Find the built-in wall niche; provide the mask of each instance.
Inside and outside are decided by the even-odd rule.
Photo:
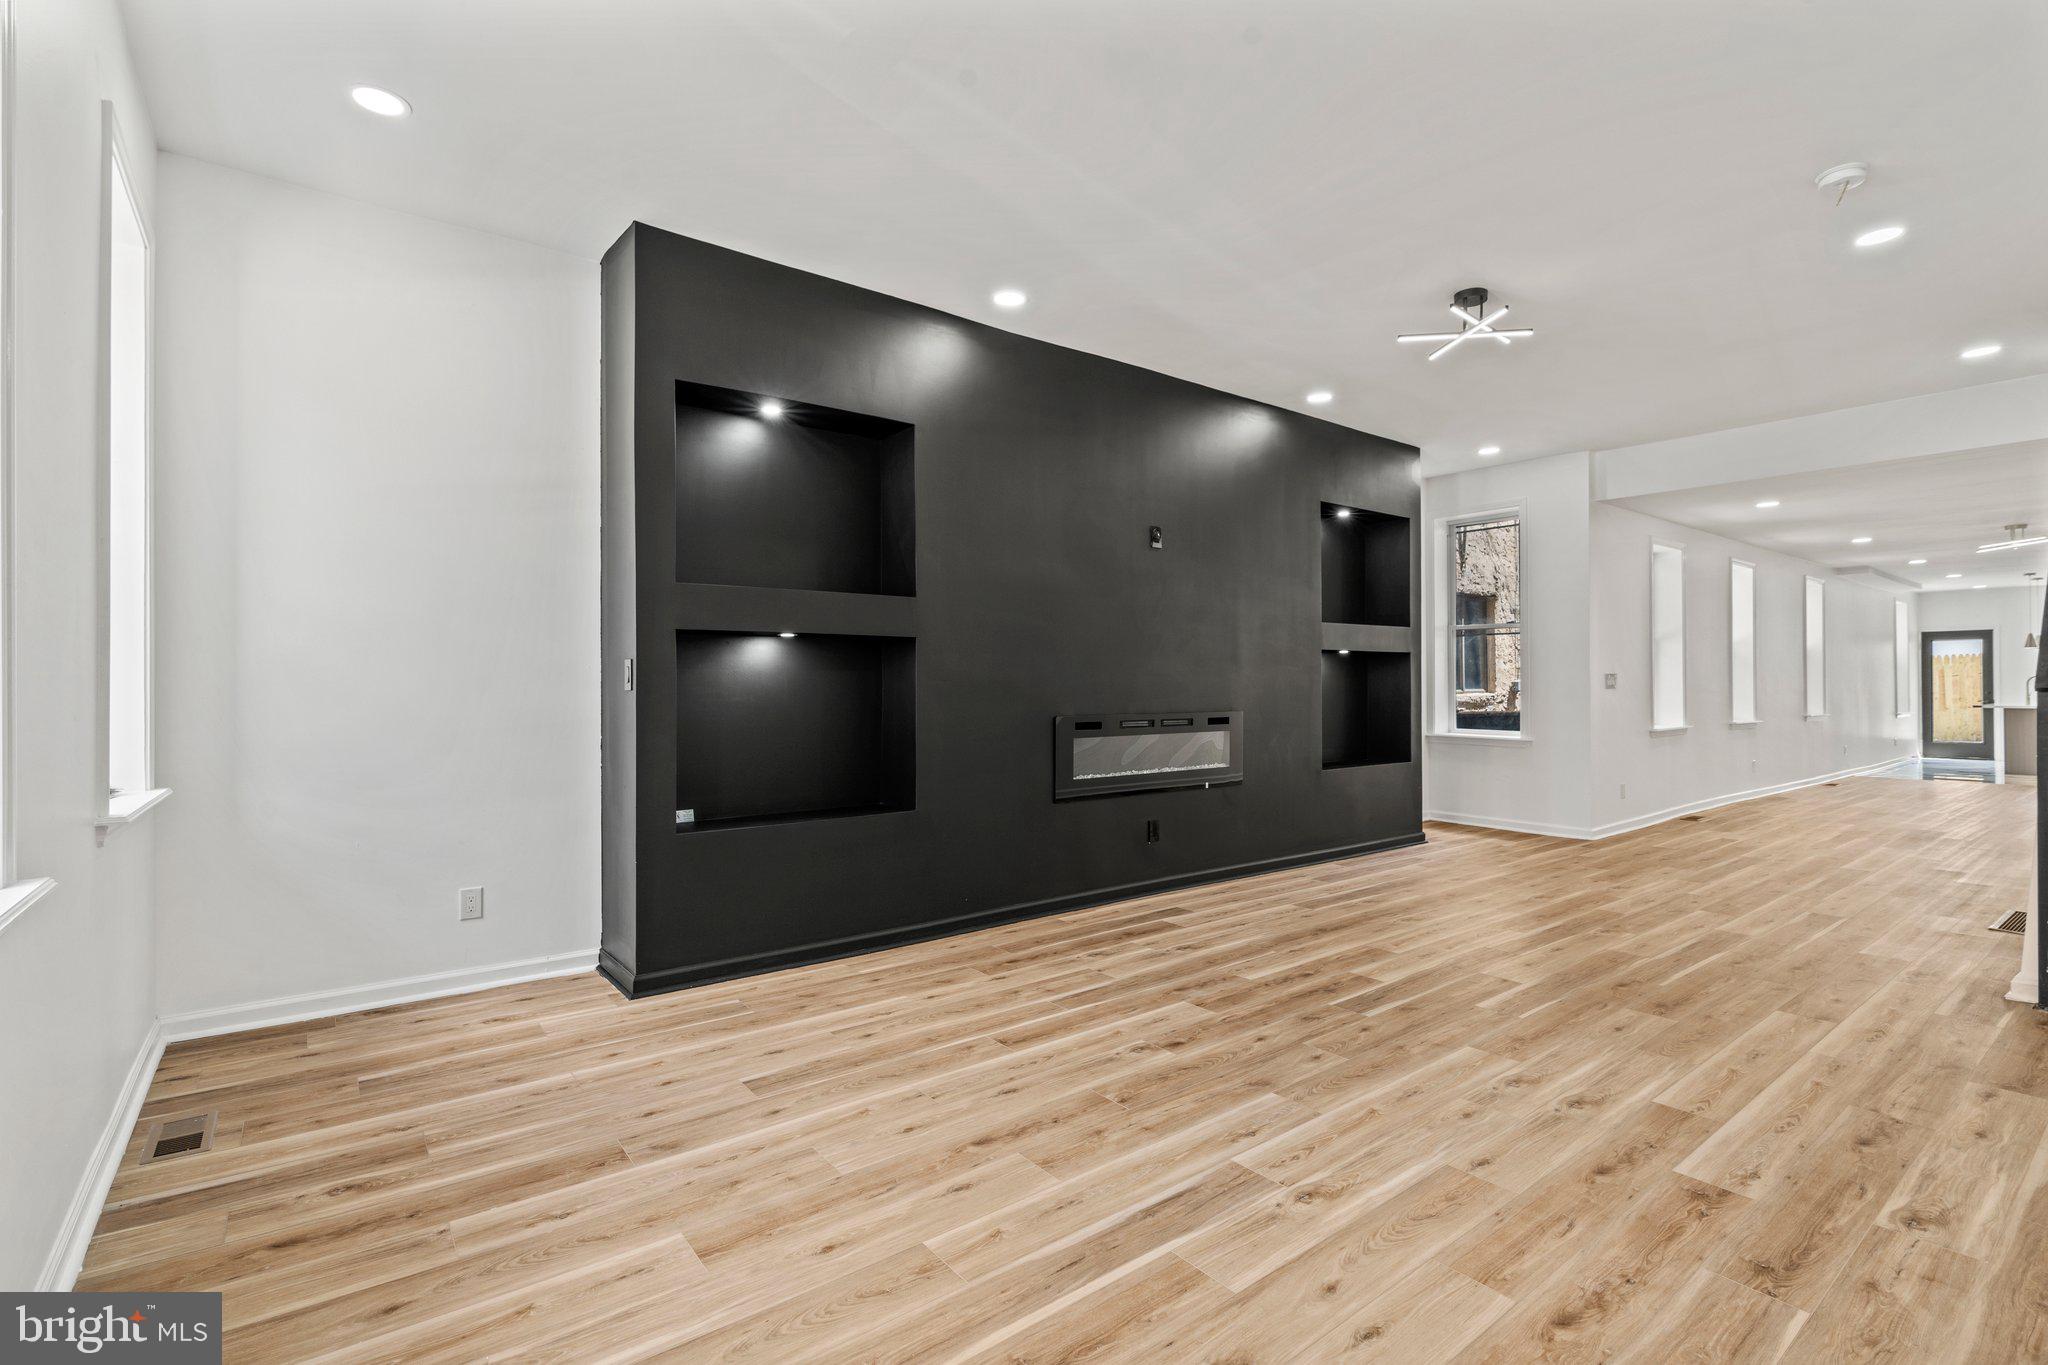
[[[1404,627],[1410,626],[1410,522],[1408,518],[1326,502],[1321,504],[1321,546],[1322,620],[1332,623]]]
[[[676,802],[678,832],[912,809],[915,804],[915,641],[905,637],[681,631],[676,634]]]
[[[1322,759],[1324,769],[1410,762],[1412,756],[1411,703],[1411,656],[1406,653],[1356,650],[1326,650],[1321,653]]]
[[[675,494],[676,572],[677,581],[871,594],[914,595],[914,429],[906,423],[802,402],[795,398],[685,383],[676,384]]]

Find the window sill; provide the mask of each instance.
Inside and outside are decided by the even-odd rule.
[[[1728,723],[1728,728],[1733,729],[1754,729],[1758,727],[1761,722],[1754,720],[1746,721],[1732,721]]]
[[[125,792],[110,798],[106,812],[95,821],[98,844],[103,845],[113,832],[134,822],[169,796],[172,790],[168,788],[159,788],[136,792]]]
[[[1475,731],[1432,731],[1425,735],[1427,740],[1502,745],[1525,745],[1532,742],[1528,735],[1519,733],[1502,731],[1493,732]]]
[[[1677,724],[1679,725],[1655,726],[1650,727],[1650,734],[1676,734],[1688,732],[1691,728],[1689,724]]]
[[[50,877],[16,882],[0,889],[0,932],[4,930],[30,906],[54,888],[56,884]]]

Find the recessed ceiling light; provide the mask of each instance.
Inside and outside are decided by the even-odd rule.
[[[1873,537],[1865,535],[1852,538],[1851,544],[1858,545],[1868,544],[1872,542]]]
[[[353,87],[350,92],[352,100],[361,108],[369,112],[388,118],[403,118],[411,112],[411,107],[405,99],[389,91],[376,87],[364,85]]]
[[[1854,244],[1861,249],[1890,243],[1902,237],[1907,229],[1900,225],[1888,225],[1863,232],[1854,239]]]
[[[1984,589],[1989,585],[1982,583],[1971,584],[1971,588],[1978,590]]]
[[[786,632],[778,632],[778,637],[784,639],[792,639],[797,637],[795,632],[784,631]]]
[[[1021,308],[1027,301],[1027,294],[1021,289],[1007,287],[995,290],[991,296],[991,301],[1000,308],[1009,309]]]
[[[2002,352],[2002,344],[1993,342],[1974,345],[1966,348],[1959,353],[1959,358],[1966,361],[1972,361],[1992,357]]]
[[[1929,562],[1924,558],[1916,558],[1908,561],[1909,566],[1923,566]]]
[[[1946,578],[1951,579],[1957,579],[1963,576],[1960,572],[1953,572],[1945,575]]]
[[[1769,510],[1781,506],[1780,500],[1770,499],[1768,500],[1762,500],[1755,503],[1755,507],[1760,510]]]
[[[1348,656],[1351,651],[1347,649],[1341,649],[1336,652],[1341,656]]]
[[[1333,392],[1326,390],[1313,390],[1304,395],[1304,402],[1313,405],[1324,405],[1333,401],[1334,397]]]
[[[763,401],[759,406],[758,411],[760,416],[770,419],[780,418],[785,412],[785,405],[777,400],[769,399]]]
[[[1347,508],[1339,508],[1335,510],[1334,515],[1337,519],[1349,519],[1352,514],[1351,509]]]
[[[1476,452],[1477,456],[1486,457],[1495,456],[1501,453],[1501,447],[1493,445],[1479,447]]]

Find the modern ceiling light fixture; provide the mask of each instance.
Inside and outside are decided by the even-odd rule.
[[[1853,239],[1853,244],[1860,248],[1868,248],[1886,244],[1897,240],[1905,234],[1906,229],[1900,225],[1887,225],[1863,232]]]
[[[997,307],[1014,310],[1023,307],[1029,299],[1024,290],[1012,287],[1004,287],[994,291],[991,296],[991,302]]]
[[[1993,342],[1973,345],[1962,350],[1959,354],[1959,358],[1966,361],[1972,361],[1989,358],[1998,354],[2002,351],[2002,344]]]
[[[366,111],[388,118],[403,118],[411,112],[411,106],[405,99],[387,90],[367,85],[360,85],[351,88],[350,95],[355,104]]]
[[[1501,447],[1497,445],[1488,445],[1477,448],[1476,454],[1481,457],[1490,457],[1499,455],[1501,452]]]
[[[1909,566],[1923,566],[1929,562],[1924,558],[1916,558],[1907,561]]]
[[[1850,191],[1861,187],[1868,180],[1869,170],[1867,163],[1849,162],[1831,167],[1819,173],[1815,178],[1815,186],[1823,192],[1834,191],[1835,205],[1839,207]]]
[[[2048,544],[2048,535],[2026,536],[2027,524],[2023,523],[2006,524],[2007,539],[1983,545],[1978,547],[1977,554],[2005,551],[2035,545]]]
[[[1873,537],[1866,535],[1864,536],[1852,537],[1851,544],[1856,545],[1863,545],[1872,543]]]
[[[1774,499],[1756,501],[1755,506],[1758,510],[1767,510],[1774,509],[1781,506],[1781,501]]]
[[[1332,391],[1319,389],[1311,391],[1304,395],[1304,401],[1311,405],[1326,405],[1333,401],[1334,395]]]
[[[1455,332],[1404,334],[1397,337],[1399,343],[1439,343],[1427,359],[1436,360],[1465,342],[1483,338],[1510,345],[1514,339],[1532,337],[1535,331],[1529,328],[1502,329],[1494,325],[1509,312],[1509,305],[1503,304],[1490,312],[1485,311],[1490,292],[1485,288],[1475,286],[1458,290],[1453,295],[1450,311],[1461,323],[1460,329]]]

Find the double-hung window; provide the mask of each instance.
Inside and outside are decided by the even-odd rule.
[[[1520,732],[1523,695],[1521,520],[1515,515],[1496,515],[1451,522],[1447,528],[1452,615],[1450,624],[1451,656],[1449,660],[1451,728],[1460,731]]]

